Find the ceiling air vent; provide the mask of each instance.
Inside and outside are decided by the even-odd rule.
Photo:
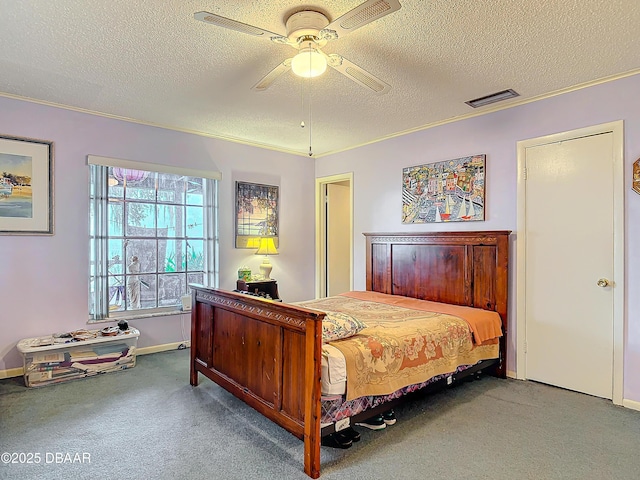
[[[499,92],[482,97],[478,98],[465,102],[465,103],[474,108],[482,107],[483,106],[512,98],[519,96],[519,94],[512,89],[508,89]]]

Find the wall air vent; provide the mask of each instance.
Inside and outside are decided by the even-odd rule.
[[[474,108],[482,107],[483,106],[512,98],[519,96],[519,94],[512,89],[508,89],[499,92],[482,97],[478,98],[465,102],[465,103]]]

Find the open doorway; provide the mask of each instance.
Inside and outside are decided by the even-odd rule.
[[[352,187],[353,173],[349,173],[320,178],[316,178],[316,297],[321,298],[334,295],[352,290],[353,283],[352,264],[353,238],[353,202]]]

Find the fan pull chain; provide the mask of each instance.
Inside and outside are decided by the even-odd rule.
[[[304,106],[305,108],[304,95],[304,79],[301,79],[301,84],[300,82],[301,88],[300,87],[301,103],[301,111],[302,115],[301,116],[302,120],[300,124],[300,128],[305,128],[305,124],[304,120],[305,114]]]
[[[308,95],[309,97],[308,102],[309,118],[308,116],[309,130],[309,156],[311,157],[313,156],[312,147],[312,105],[311,78],[309,77],[307,78],[308,86]],[[311,72],[312,62],[312,58],[309,54],[309,69]],[[309,43],[309,47],[311,47],[311,43]]]
[[[313,156],[312,149],[312,114],[311,107],[312,103],[311,100],[311,96],[310,94],[308,103],[309,111],[309,122],[308,120],[309,126],[309,157]]]
[[[306,82],[309,82],[309,86],[308,91],[309,95],[308,102],[308,114],[309,134],[309,157],[313,156],[312,149],[312,113],[311,82],[310,84],[311,80],[309,77]]]

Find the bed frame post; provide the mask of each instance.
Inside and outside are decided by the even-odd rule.
[[[500,340],[500,362],[496,370],[496,375],[502,378],[506,378],[507,346],[508,322],[508,274],[509,252],[509,236],[510,232],[503,232],[500,234],[496,235],[496,246],[497,250],[496,257],[496,286],[495,290],[496,300],[495,310],[501,315],[503,334]]]
[[[198,317],[196,313],[197,306],[196,303],[196,294],[195,289],[192,293],[191,325],[191,337],[190,360],[190,385],[194,386],[198,386],[198,372],[195,367],[197,343],[196,338],[198,322]]]
[[[304,432],[304,472],[313,479],[320,477],[321,415],[321,374],[322,340],[321,322],[307,320],[305,336],[306,349],[305,360],[305,394],[304,407],[305,411]]]

